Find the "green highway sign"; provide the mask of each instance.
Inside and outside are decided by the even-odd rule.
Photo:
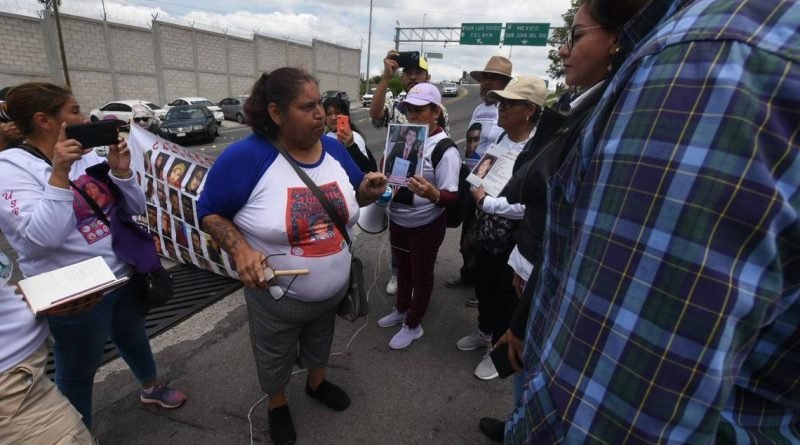
[[[461,27],[460,42],[461,45],[499,45],[502,27],[502,23],[462,23]]]
[[[550,23],[507,23],[503,43],[505,45],[540,46],[546,46],[548,38]],[[462,40],[463,38],[463,23],[462,25]]]

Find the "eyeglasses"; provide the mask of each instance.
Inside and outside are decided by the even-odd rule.
[[[528,102],[524,100],[517,100],[503,99],[499,101],[498,108],[510,108],[519,105],[524,105]]]
[[[150,121],[150,118],[146,117],[136,117],[132,120],[136,123],[142,122],[147,123]]]
[[[599,25],[598,26],[584,27],[572,27],[569,34],[568,39],[566,43],[566,48],[571,51],[576,41],[586,33],[584,32],[590,30],[595,29],[603,27]]]

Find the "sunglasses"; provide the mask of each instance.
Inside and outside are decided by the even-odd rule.
[[[527,101],[523,100],[521,100],[503,99],[499,101],[498,108],[509,108],[520,105],[526,105]]]
[[[476,137],[468,137],[465,139],[469,142],[470,141],[478,141],[480,140],[480,136]]]
[[[133,118],[133,120],[135,123],[144,122],[146,123],[150,121],[150,118],[146,117],[142,118],[143,117],[135,117],[137,118]]]
[[[601,28],[603,27],[599,25],[598,26],[584,27],[572,27],[569,34],[568,39],[566,43],[567,50],[572,50],[576,41],[585,34],[585,31]]]

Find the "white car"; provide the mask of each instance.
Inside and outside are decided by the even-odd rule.
[[[154,114],[158,120],[162,120],[166,114],[167,110],[163,109],[157,105],[149,101],[143,100],[121,100],[110,102],[97,109],[91,110],[89,114],[91,121],[95,122],[107,119],[117,119],[122,121],[129,122],[132,114],[132,106],[136,104],[140,104],[150,109]]]
[[[171,106],[186,105],[204,105],[212,112],[218,124],[221,125],[224,119],[224,114],[221,108],[209,100],[201,97],[181,97],[173,100],[164,107],[167,111]]]
[[[371,105],[372,99],[375,92],[377,88],[371,88],[369,92],[368,92],[362,96],[362,106],[366,107]],[[387,87],[386,91],[385,100],[387,103],[394,100],[393,93]]]
[[[458,88],[456,84],[451,82],[452,83],[447,83],[443,84],[442,89],[442,96],[457,96],[458,94]]]

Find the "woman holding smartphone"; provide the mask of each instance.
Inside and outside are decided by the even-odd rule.
[[[432,157],[436,145],[448,136],[437,122],[442,112],[440,94],[437,87],[429,83],[422,83],[414,86],[409,92],[405,100],[397,106],[408,116],[409,123],[428,125],[428,135],[424,146],[422,175],[415,175],[409,181],[409,189],[414,195],[411,202],[402,204],[394,200],[390,206],[390,240],[398,270],[398,284],[395,307],[392,312],[378,321],[379,327],[389,327],[402,324],[401,329],[394,335],[389,344],[392,349],[404,349],[423,335],[421,320],[427,309],[432,294],[436,256],[446,231],[446,206],[456,203],[458,195],[458,184],[461,161],[457,147],[453,145],[445,151],[439,163],[434,167]]]
[[[89,175],[86,170],[106,162],[89,148],[85,148],[76,140],[66,138],[66,127],[89,122],[70,90],[50,83],[30,82],[13,88],[7,98],[11,117],[25,138],[23,142],[0,153],[0,195],[12,198],[0,210],[0,228],[19,255],[20,268],[27,277],[50,271],[97,256],[102,256],[118,278],[130,275],[133,270],[117,256],[112,248],[113,235],[105,222],[115,211],[137,216],[145,212],[145,197],[130,168],[131,153],[124,139],[110,146],[107,158],[109,183]],[[167,386],[157,378],[156,366],[145,329],[136,286],[130,283],[104,295],[100,303],[86,311],[73,315],[49,315],[48,320],[55,342],[56,385],[81,414],[86,425],[91,427],[92,419],[91,399],[94,376],[101,360],[106,339],[110,336],[141,385],[140,401],[175,409],[185,401],[185,394]],[[98,215],[79,220],[75,214],[89,206],[89,195],[76,188],[76,183],[85,186],[90,181],[110,199],[102,218]]]
[[[365,173],[370,172],[377,171],[377,165],[376,161],[366,145],[364,137],[357,129],[354,123],[350,120],[349,107],[347,103],[340,98],[334,97],[326,99],[323,103],[323,107],[325,111],[325,116],[326,136],[339,140],[345,147],[350,155],[356,163],[361,171]],[[340,125],[339,120],[347,121],[347,125]]]

